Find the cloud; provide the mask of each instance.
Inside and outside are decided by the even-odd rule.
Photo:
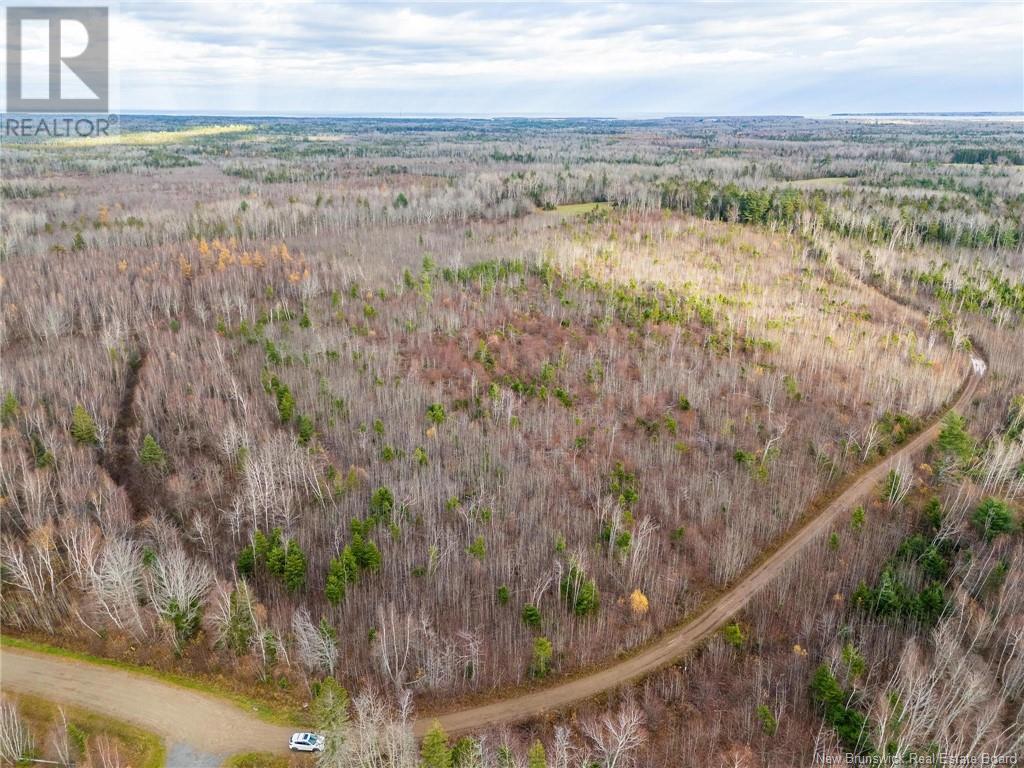
[[[326,4],[274,2],[218,2],[134,3],[124,0],[114,15],[112,39],[123,109],[161,109],[209,112],[236,110],[269,113],[499,113],[503,114],[760,113],[822,113],[855,109],[1021,110],[1024,7],[1019,3],[810,4],[724,3],[719,4],[507,3]]]

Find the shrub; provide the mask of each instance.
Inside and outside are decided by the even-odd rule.
[[[413,452],[413,460],[420,466],[426,466],[428,463],[428,455],[426,450],[421,446],[417,446]]]
[[[472,543],[467,549],[467,553],[482,561],[486,558],[487,553],[485,540],[484,540],[483,536],[477,536]]]
[[[726,642],[735,648],[740,648],[744,645],[746,638],[738,622],[734,622],[727,625],[723,628],[723,635]]]
[[[428,421],[435,425],[443,424],[446,420],[447,416],[445,408],[441,403],[435,403],[428,406],[426,413]]]
[[[790,375],[785,375],[783,381],[783,383],[789,397],[795,401],[799,401],[803,398],[800,392],[795,378]]]
[[[496,594],[498,600],[500,604],[504,605],[508,603],[510,599],[510,591],[507,585],[502,585],[498,587]]]
[[[540,678],[546,676],[550,668],[550,664],[553,654],[553,648],[551,642],[545,637],[538,637],[534,639],[533,650],[533,654],[530,669],[531,675]]]
[[[639,500],[638,481],[636,475],[626,470],[623,464],[620,462],[615,464],[608,480],[608,491],[616,497],[623,508],[628,509]]]

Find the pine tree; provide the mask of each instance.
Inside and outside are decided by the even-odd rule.
[[[283,579],[288,590],[294,592],[304,586],[306,580],[307,560],[305,555],[295,540],[288,541],[285,557],[283,572]]]
[[[1001,534],[1012,532],[1015,526],[1011,509],[1004,501],[988,496],[978,507],[970,519],[979,532],[989,541]]]
[[[280,383],[275,389],[276,401],[280,419],[282,423],[286,423],[290,422],[294,415],[295,403],[294,397],[287,385]]]
[[[938,447],[943,454],[951,455],[961,462],[967,462],[972,458],[976,449],[974,440],[966,430],[966,421],[962,416],[951,412],[943,421],[943,425],[938,437]]]
[[[0,423],[3,427],[12,424],[19,411],[19,403],[16,396],[13,392],[8,392],[6,395],[0,408]]]
[[[267,569],[272,575],[283,578],[285,573],[286,553],[285,547],[281,541],[281,528],[275,528],[271,535],[266,541],[265,550],[265,561]]]
[[[381,486],[375,490],[371,496],[369,507],[370,515],[374,520],[385,520],[389,518],[394,509],[395,501],[393,492],[387,486]]]
[[[299,415],[297,420],[298,426],[298,440],[301,445],[308,445],[315,433],[315,426],[313,420],[309,417],[305,415]]]
[[[332,731],[348,723],[349,696],[346,689],[333,677],[328,677],[315,685],[315,696],[312,707],[314,721],[320,729]]]
[[[84,445],[96,445],[99,441],[96,423],[84,407],[79,404],[74,407],[72,418],[72,423],[70,429],[72,437],[78,442]]]
[[[251,611],[248,588],[243,581],[231,594],[229,604],[229,619],[224,642],[235,654],[241,656],[249,651],[255,629]]]
[[[255,550],[253,545],[248,545],[242,549],[238,556],[236,566],[239,574],[245,576],[250,576],[255,572],[256,559]]]
[[[350,547],[346,546],[341,553],[330,561],[326,582],[325,595],[331,603],[337,605],[343,600],[346,594],[348,584],[355,581],[358,577],[358,567]]]
[[[447,735],[439,723],[436,721],[424,737],[421,746],[420,754],[423,768],[452,768],[452,753],[448,743]]]
[[[143,442],[139,455],[141,461],[144,465],[156,468],[161,470],[165,468],[166,464],[166,455],[152,435],[147,433],[144,438]]]
[[[372,540],[364,539],[362,535],[354,533],[352,539],[351,550],[360,570],[366,570],[375,571],[379,569],[382,561],[381,554],[377,546]]]
[[[528,755],[528,768],[547,768],[547,761],[545,748],[539,740],[536,740],[530,748]]]

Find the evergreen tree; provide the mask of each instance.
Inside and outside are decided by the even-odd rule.
[[[277,528],[272,533],[271,537],[267,540],[265,552],[265,562],[267,569],[272,575],[283,578],[285,573],[286,551],[285,547],[281,541],[281,529]]]
[[[294,415],[295,403],[294,397],[287,385],[279,382],[275,389],[276,401],[280,419],[282,423],[287,423],[291,421]]]
[[[370,517],[374,520],[380,521],[388,519],[391,515],[394,509],[395,501],[393,493],[387,486],[381,486],[375,490],[371,496],[369,507]]]
[[[237,570],[240,575],[245,576],[252,576],[255,570],[256,563],[256,559],[254,546],[250,544],[242,549],[237,558]]]
[[[355,581],[358,577],[358,565],[355,559],[350,546],[346,546],[341,553],[330,561],[326,582],[325,593],[328,600],[333,604],[337,605],[344,599],[348,584]]]
[[[288,590],[294,592],[304,586],[306,580],[307,560],[305,555],[295,540],[290,540],[287,545],[283,570],[283,579]]]
[[[523,606],[521,614],[521,618],[526,625],[532,628],[540,627],[542,618],[538,608],[534,604],[528,603]]]
[[[97,426],[94,420],[81,404],[77,404],[73,410],[72,419],[70,430],[72,437],[78,442],[84,445],[95,445],[99,443]]]
[[[0,408],[0,425],[4,426],[8,426],[12,424],[19,411],[19,403],[16,396],[13,392],[8,392],[6,395]]]
[[[240,657],[249,651],[255,629],[249,603],[248,588],[243,581],[237,588],[232,591],[229,602],[229,618],[224,641],[228,648]]]
[[[961,462],[967,462],[973,457],[976,447],[973,439],[966,430],[966,420],[958,414],[951,412],[944,418],[942,428],[939,433],[938,444],[940,451],[944,454],[952,457]]]
[[[147,433],[144,437],[139,457],[143,465],[161,470],[166,467],[166,455],[153,436]]]
[[[1014,523],[1012,513],[1009,506],[1005,502],[988,496],[979,506],[971,518],[972,523],[985,538],[990,541],[1002,533],[1011,533],[1014,529]]]
[[[298,428],[298,442],[303,445],[308,445],[315,433],[315,426],[313,420],[309,417],[305,415],[299,415],[297,420]]]
[[[599,606],[599,593],[595,580],[587,578],[585,574],[581,571],[576,563],[572,563],[560,583],[560,592],[562,597],[577,616],[583,617],[597,610]]]
[[[350,699],[346,689],[333,677],[327,677],[314,686],[315,696],[312,706],[314,721],[318,727],[326,731],[334,731],[347,724]]]
[[[528,755],[528,768],[547,768],[547,760],[545,748],[539,740],[536,740],[530,748]]]
[[[377,546],[372,540],[364,539],[362,535],[354,533],[352,539],[351,550],[360,570],[377,571],[380,567],[382,559],[381,554]]]
[[[420,752],[423,768],[452,768],[452,752],[448,744],[447,736],[440,724],[435,722],[423,739]]]
[[[551,659],[553,655],[553,648],[550,640],[545,637],[538,637],[534,639],[533,650],[533,656],[530,671],[533,676],[538,677],[543,677],[548,673]]]

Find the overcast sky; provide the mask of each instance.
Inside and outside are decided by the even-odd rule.
[[[237,111],[262,113],[643,115],[648,114],[824,114],[843,111],[1016,111],[1024,109],[1024,2],[933,2],[868,4],[859,2],[603,3],[437,3],[137,2],[124,1],[112,7],[112,55],[122,110],[168,110],[214,113]]]

